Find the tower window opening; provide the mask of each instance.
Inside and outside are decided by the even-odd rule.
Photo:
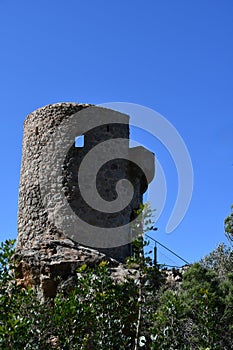
[[[77,136],[75,139],[75,147],[84,147],[84,135],[79,135],[81,136]]]

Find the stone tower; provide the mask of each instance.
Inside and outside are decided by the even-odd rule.
[[[35,285],[44,293],[52,296],[55,292],[57,286],[56,277],[60,276],[63,280],[68,278],[80,264],[87,261],[91,263],[107,257],[112,261],[124,262],[125,258],[130,255],[132,250],[130,238],[124,241],[128,243],[116,246],[101,244],[90,244],[80,238],[82,234],[82,226],[74,225],[75,237],[63,231],[65,216],[59,214],[59,219],[62,223],[60,227],[51,218],[51,213],[55,212],[62,194],[74,214],[97,231],[106,227],[110,229],[119,228],[129,223],[135,216],[135,211],[142,202],[142,196],[154,175],[154,155],[142,147],[129,148],[129,116],[102,108],[84,104],[68,103],[58,103],[40,108],[28,115],[25,119],[18,210],[18,235],[16,253],[20,261],[18,269],[19,277],[24,284]],[[124,150],[130,157],[109,160],[99,169],[96,179],[96,186],[99,194],[105,201],[111,202],[117,199],[116,184],[120,179],[127,179],[133,186],[133,195],[128,205],[119,212],[103,212],[93,207],[83,199],[79,184],[79,172],[83,159],[95,146],[115,139],[123,139]],[[69,126],[66,131],[72,134],[73,142],[68,149],[64,159],[58,159],[60,163],[56,160],[52,164],[50,160],[54,158],[53,152],[61,147],[60,138],[51,148],[47,147],[53,135],[57,132],[58,128],[75,116],[91,110],[89,121],[85,120],[84,126],[80,130],[79,135],[75,135],[75,130]],[[54,169],[53,164],[61,168],[61,175],[53,200],[48,208],[45,203],[41,182],[45,181],[46,196],[50,195],[51,190],[46,188],[46,183]],[[75,136],[84,135],[84,145],[80,147],[75,147]],[[147,168],[147,177],[139,166],[143,163]],[[92,120],[101,118],[105,116],[101,122],[93,125]],[[127,227],[123,235],[131,235],[130,229]],[[86,191],[88,192],[89,182],[86,174]],[[46,170],[42,178],[40,172],[41,168]]]

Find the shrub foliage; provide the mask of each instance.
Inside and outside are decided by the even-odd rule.
[[[84,265],[77,271],[76,287],[72,290],[63,290],[54,299],[40,302],[32,289],[23,289],[17,285],[14,272],[14,265],[12,257],[14,250],[14,241],[9,240],[1,244],[0,253],[0,349],[115,349],[157,349],[162,350],[203,349],[231,349],[233,334],[233,267],[232,252],[222,244],[213,252],[198,263],[193,264],[184,275],[182,285],[178,288],[172,288],[167,285],[162,273],[156,267],[152,267],[137,255],[138,275],[133,279],[129,279],[121,283],[115,281],[111,278],[108,263],[103,261],[94,270]]]

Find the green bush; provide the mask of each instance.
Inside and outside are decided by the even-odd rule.
[[[199,350],[231,349],[233,336],[233,289],[232,252],[227,248],[221,245],[199,263],[194,264],[184,273],[182,285],[177,290],[171,289],[164,282],[163,274],[156,268],[146,264],[147,260],[137,255],[128,263],[137,266],[138,271],[137,278],[127,280],[122,283],[116,283],[111,277],[107,262],[102,262],[95,268],[90,268],[84,265],[77,271],[76,283],[73,290],[62,290],[54,299],[41,303],[32,289],[24,289],[17,285],[14,272],[15,268],[12,257],[14,252],[14,241],[7,241],[0,246],[0,349],[4,350],[13,349],[99,349],[124,349]]]

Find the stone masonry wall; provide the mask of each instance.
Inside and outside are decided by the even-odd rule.
[[[31,113],[26,119],[24,125],[23,152],[21,168],[20,181],[18,208],[18,233],[17,248],[30,249],[36,242],[45,237],[52,238],[62,238],[62,233],[57,230],[48,220],[48,216],[43,206],[41,198],[39,180],[39,169],[41,160],[41,149],[45,146],[50,134],[56,129],[63,119],[87,107],[87,105],[76,104],[72,103],[59,103],[61,104],[49,105],[41,108]]]

